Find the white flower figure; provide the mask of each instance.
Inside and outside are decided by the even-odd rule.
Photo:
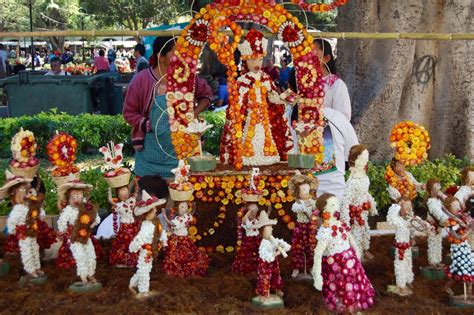
[[[201,137],[204,133],[207,130],[213,127],[213,125],[212,124],[208,124],[205,120],[200,121],[200,120],[195,118],[189,123],[187,129],[186,127],[185,131],[190,134],[195,134],[198,138],[199,151],[199,155],[202,156],[202,146]]]
[[[177,168],[172,169],[171,171],[175,176],[175,178],[174,183],[181,184],[188,182],[188,177],[190,170],[190,165],[186,165],[184,161],[185,160],[180,160],[178,164]]]
[[[252,168],[251,176],[250,177],[250,181],[249,185],[251,190],[257,190],[256,186],[255,185],[255,181],[258,176],[260,172],[259,168]]]
[[[104,160],[106,164],[107,168],[118,169],[122,167],[123,167],[123,154],[122,152],[123,148],[123,144],[114,144],[114,142],[110,142],[105,146],[102,147],[98,150],[104,155]]]

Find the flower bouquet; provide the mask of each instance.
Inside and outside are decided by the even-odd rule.
[[[116,188],[126,186],[128,185],[130,181],[131,173],[130,169],[125,166],[123,162],[123,156],[122,152],[123,148],[123,144],[114,144],[112,141],[105,146],[101,147],[99,150],[104,156],[104,160],[106,164],[107,169],[104,173],[104,178],[105,180],[111,188]]]
[[[50,161],[55,167],[52,172],[52,178],[58,187],[68,182],[68,176],[72,174],[74,176],[79,179],[79,168],[73,164],[75,162],[78,144],[76,139],[67,133],[61,132],[57,132],[55,136],[47,143],[47,152]]]
[[[39,161],[36,157],[36,150],[37,146],[36,141],[34,135],[31,131],[25,130],[22,128],[12,139],[11,143],[12,159],[10,162],[10,168],[12,173],[17,176],[23,176],[21,177],[32,179],[36,174],[39,167]]]
[[[186,165],[183,160],[180,160],[177,168],[173,169],[171,173],[175,174],[175,178],[173,182],[169,186],[169,190],[171,199],[178,202],[189,201],[191,198],[194,190],[193,185],[189,182],[188,178],[190,167],[190,165]]]

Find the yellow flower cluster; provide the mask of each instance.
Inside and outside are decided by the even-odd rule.
[[[422,126],[410,121],[403,121],[393,127],[390,137],[391,147],[395,148],[395,158],[407,166],[412,166],[420,163],[428,157],[428,151],[430,147],[430,138],[427,130]]]

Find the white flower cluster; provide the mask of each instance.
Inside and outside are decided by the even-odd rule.
[[[70,247],[71,251],[76,263],[77,271],[76,269],[77,276],[82,277],[90,277],[94,276],[96,269],[96,255],[94,245],[89,237],[86,244],[80,242],[76,242],[72,243]]]
[[[115,210],[119,215],[121,225],[122,224],[131,224],[135,222],[133,212],[135,208],[136,204],[136,198],[134,197],[130,197],[130,198],[122,202],[117,203],[116,206]]]
[[[312,214],[316,207],[316,202],[314,199],[304,200],[298,200],[292,204],[292,210],[297,216],[297,222],[304,223],[308,223],[310,222],[309,218],[313,215]]]
[[[263,261],[271,263],[275,260],[278,248],[282,248],[285,252],[289,251],[291,248],[291,246],[283,240],[278,238],[273,238],[273,242],[269,240],[263,238],[259,247],[259,256]]]
[[[147,244],[152,245],[154,235],[155,227],[153,223],[149,221],[144,221],[141,225],[139,233],[135,237],[130,244],[129,247],[130,252],[139,252],[138,257],[137,268],[138,268],[136,272],[130,281],[130,286],[134,287],[138,287],[138,291],[141,293],[149,292],[149,283],[150,277],[149,275],[152,269],[153,256],[150,258],[147,250],[142,247]]]
[[[467,276],[474,276],[474,256],[471,249],[469,242],[465,241],[459,244],[451,244],[451,254],[452,262],[449,268],[449,272],[454,275]]]
[[[32,137],[33,141],[35,140],[34,134],[31,131],[21,128],[19,132],[14,135],[11,142],[11,150],[13,155],[14,156],[12,157],[20,162],[26,162],[28,161],[28,157],[24,157],[21,153],[22,149],[22,145],[21,143],[24,138],[28,138]],[[35,142],[34,145],[35,151],[37,146]]]
[[[57,223],[58,225],[58,231],[62,233],[66,232],[69,225],[73,225],[78,217],[79,211],[78,209],[69,205],[62,210]]]

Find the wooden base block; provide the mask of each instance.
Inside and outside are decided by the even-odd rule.
[[[94,293],[100,291],[102,288],[101,282],[91,283],[76,282],[69,286],[69,291],[76,293]]]
[[[217,162],[216,164],[216,159],[215,157],[211,155],[212,156],[202,156],[192,157],[188,159],[188,162],[190,166],[191,171],[194,172],[205,172],[212,171],[216,168]]]
[[[314,156],[310,155],[300,154],[288,154],[288,166],[291,168],[297,168],[310,169],[314,167],[315,160]]]
[[[4,277],[5,276],[9,273],[10,269],[10,265],[9,263],[4,261],[5,262],[0,263],[0,277]]]
[[[387,288],[387,293],[392,294],[399,295],[397,296],[405,297],[409,296],[413,294],[413,293],[410,289],[409,291],[405,293],[401,293],[399,287],[395,285],[388,285]]]
[[[262,300],[260,296],[257,296],[252,299],[252,304],[258,307],[268,309],[283,308],[284,304],[283,299],[279,296],[271,293],[269,297]]]
[[[29,285],[44,285],[47,281],[47,276],[45,275],[40,276],[36,277],[33,277],[29,275],[24,275],[26,276],[22,276],[19,281],[19,285],[22,287]]]
[[[469,298],[469,295],[465,301],[464,299],[464,295],[460,295],[456,296],[451,296],[449,302],[450,306],[464,308],[473,308],[474,306],[474,300],[471,296],[471,298]]]
[[[420,267],[420,271],[422,276],[426,279],[431,281],[435,281],[444,279],[445,277],[444,269],[442,268],[422,267]]]

